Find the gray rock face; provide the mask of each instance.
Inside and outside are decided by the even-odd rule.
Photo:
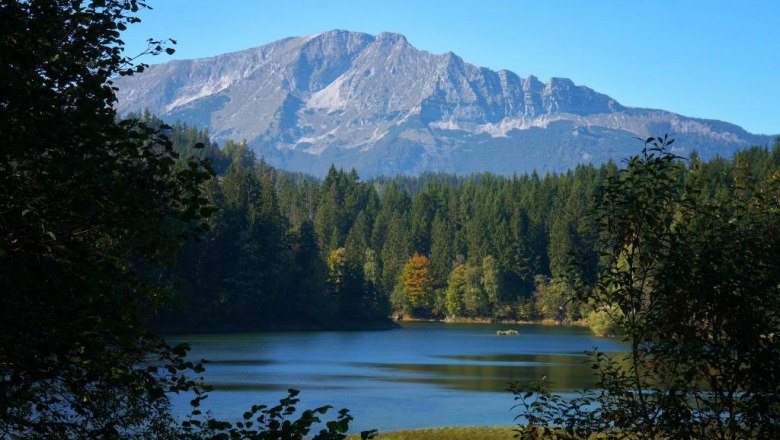
[[[314,35],[285,39],[264,46],[202,59],[170,62],[149,67],[143,74],[116,79],[119,113],[147,109],[169,121],[179,120],[208,128],[214,139],[246,140],[261,155],[278,167],[322,175],[331,164],[356,169],[364,176],[431,171],[462,173],[488,171],[507,174],[531,171],[561,171],[582,162],[599,162],[636,153],[642,147],[635,138],[672,132],[686,153],[694,149],[705,159],[715,154],[727,155],[744,146],[770,143],[770,137],[752,135],[732,124],[685,117],[665,111],[622,107],[616,100],[561,77],[542,83],[534,75],[524,79],[509,71],[494,71],[468,64],[453,53],[435,55],[412,47],[402,35],[389,33],[374,35],[336,30]]]

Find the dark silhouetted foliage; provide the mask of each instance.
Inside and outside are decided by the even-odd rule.
[[[521,414],[529,423],[519,426],[520,438],[587,438],[597,432],[610,438],[707,438],[730,439],[776,438],[780,435],[780,363],[780,338],[780,240],[776,234],[780,225],[780,170],[766,167],[755,174],[748,163],[765,165],[768,152],[755,149],[738,154],[727,185],[710,192],[702,164],[695,163],[689,171],[667,148],[674,141],[667,137],[647,139],[642,155],[629,158],[626,167],[604,182],[594,214],[599,231],[598,249],[602,259],[595,287],[581,290],[581,297],[597,311],[608,315],[632,348],[626,356],[594,352],[591,360],[599,381],[598,391],[585,391],[579,398],[567,399],[547,393],[544,381],[515,391]],[[753,154],[764,159],[742,159]]]

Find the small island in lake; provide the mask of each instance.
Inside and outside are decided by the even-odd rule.
[[[516,330],[510,329],[506,330],[497,330],[496,334],[500,336],[516,336],[520,333]]]

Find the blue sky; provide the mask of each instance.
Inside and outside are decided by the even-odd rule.
[[[147,0],[154,9],[141,13],[142,23],[133,26],[123,35],[129,54],[139,53],[146,38],[177,38],[176,54],[145,61],[152,63],[170,60],[204,57],[266,44],[279,39],[337,29],[377,33],[384,31],[403,33],[416,48],[434,53],[454,52],[470,63],[494,69],[508,69],[523,77],[533,74],[544,82],[551,77],[565,77],[612,97],[624,105],[665,109],[688,116],[718,119],[738,124],[752,133],[780,134],[780,0],[715,1],[695,0],[662,1],[638,0],[607,1],[503,0],[462,1],[458,0],[282,0]]]

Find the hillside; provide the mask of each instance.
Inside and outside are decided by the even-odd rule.
[[[567,170],[579,163],[596,163],[623,158],[638,151],[637,138],[666,133],[674,134],[684,155],[695,149],[704,160],[718,154],[725,156],[753,144],[769,145],[771,137],[750,134],[738,126],[724,122],[692,118],[661,110],[625,107],[613,98],[561,77],[542,82],[532,75],[524,79],[507,70],[495,71],[468,64],[453,53],[437,55],[415,48],[400,34],[384,33],[376,35],[336,30],[309,36],[289,38],[247,50],[194,60],[173,61],[149,67],[143,74],[116,79],[120,114],[147,108],[169,121],[180,120],[208,129],[215,140],[244,140],[273,166],[323,176],[330,165],[357,169],[362,177],[441,171],[462,174],[487,171],[503,174]]]

